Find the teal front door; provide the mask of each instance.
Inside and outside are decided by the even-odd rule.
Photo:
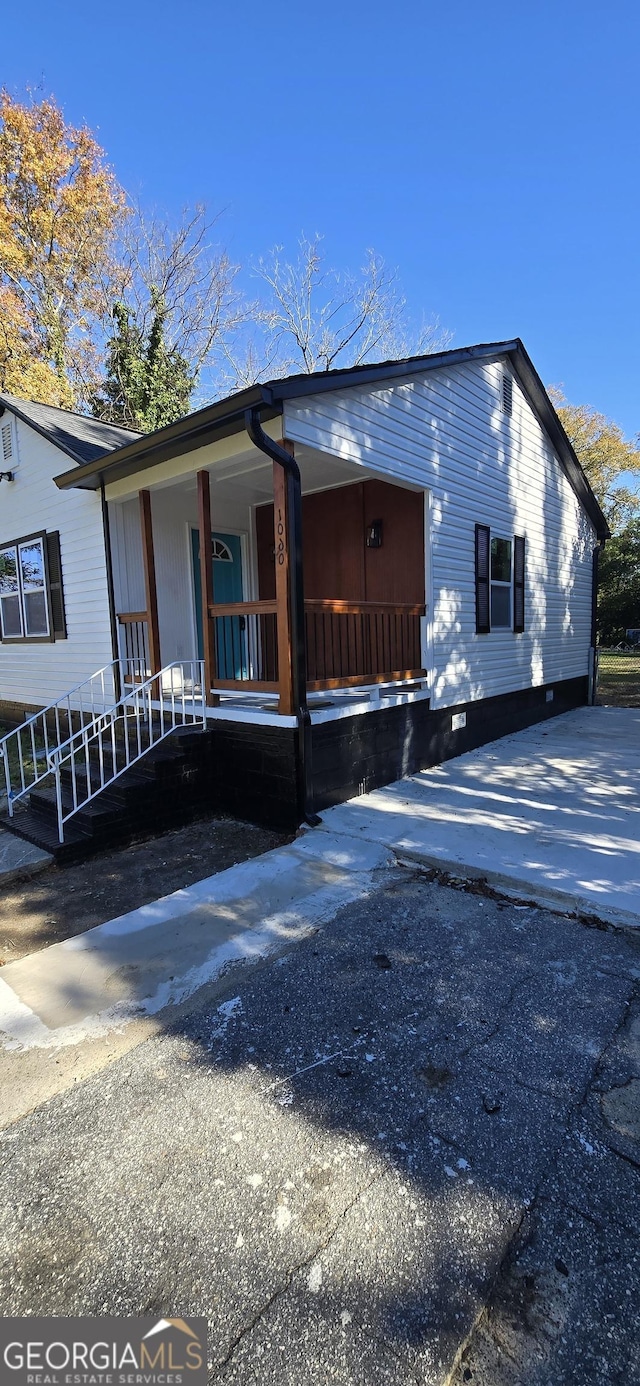
[[[242,602],[243,597],[242,553],[241,538],[237,535],[212,532],[213,563],[213,589],[214,601],[218,603]],[[219,677],[227,679],[247,679],[246,633],[244,616],[218,617],[215,622],[216,652],[216,669]],[[198,658],[203,658],[202,595],[200,571],[200,547],[198,530],[193,528],[191,532],[198,649]]]

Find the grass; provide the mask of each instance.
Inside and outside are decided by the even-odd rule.
[[[34,762],[33,747],[30,730],[25,728],[21,738],[24,774],[27,785],[31,782],[34,776],[36,764],[40,771],[44,757],[44,741],[41,735],[36,734],[34,738],[35,744],[36,758]],[[19,754],[17,737],[12,737],[7,748],[11,783],[14,790],[19,790],[21,782]],[[4,761],[0,759],[0,796],[4,794],[6,785]],[[8,732],[15,730],[0,723],[0,741]]]
[[[605,705],[627,707],[640,706],[640,653],[611,650],[600,650],[598,662],[598,702]]]

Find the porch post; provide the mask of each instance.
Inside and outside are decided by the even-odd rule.
[[[150,661],[152,674],[158,674],[161,667],[157,596],[151,506],[151,496],[149,490],[140,490],[139,495],[146,602],[146,613],[147,617]]]
[[[291,517],[289,512],[288,479],[283,466],[274,460],[273,467],[274,516],[275,574],[277,613],[277,637],[279,684],[279,713],[292,715],[297,713],[295,693],[292,644],[293,640],[290,594],[291,574],[291,557],[290,553],[291,535]],[[278,445],[293,455],[293,444],[282,439]]]
[[[205,683],[205,699],[208,706],[219,704],[219,697],[212,692],[216,676],[215,641],[215,625],[211,613],[214,598],[213,591],[213,580],[211,528],[210,477],[208,471],[200,470],[197,474],[199,542],[204,673]]]

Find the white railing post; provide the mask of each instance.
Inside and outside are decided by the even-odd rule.
[[[8,753],[8,749],[3,746],[1,752],[4,763],[4,767],[7,801],[7,805],[9,817],[13,817],[13,805],[11,779]]]
[[[84,684],[69,693],[0,741],[0,754],[4,760],[9,814],[13,817],[14,801],[50,774],[54,776],[59,840],[63,843],[65,823],[86,804],[180,726],[199,724],[206,728],[206,695],[204,661],[174,661],[138,684],[135,678],[130,692],[122,695],[108,707],[105,686],[105,670],[100,671]],[[16,748],[21,789],[17,795],[13,790],[9,761],[10,741]],[[24,731],[30,740],[33,765],[31,776],[27,781],[22,736]],[[59,743],[50,748],[46,716],[54,713]],[[64,812],[62,770],[70,781],[70,808]],[[64,709],[68,719],[68,736],[60,742],[60,709]],[[37,758],[37,738],[40,734],[44,742],[44,768],[40,771]],[[72,700],[77,695],[80,725],[74,730]],[[128,715],[135,718],[133,756]],[[123,745],[118,742],[116,733],[120,717],[123,724]],[[111,757],[110,768],[104,761],[109,742]],[[98,679],[101,697],[100,707],[97,699]],[[147,728],[147,737],[141,735],[143,723]],[[115,660],[109,671],[114,676]],[[175,688],[179,677],[180,689]]]
[[[64,842],[64,823],[62,797],[61,770],[59,761],[56,757],[55,774],[55,782],[56,804],[58,824],[58,837],[61,844]]]

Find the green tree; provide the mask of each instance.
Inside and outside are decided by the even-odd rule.
[[[115,329],[107,344],[107,362],[106,377],[101,390],[93,399],[93,413],[100,418],[144,432],[154,431],[188,413],[195,378],[188,361],[176,348],[168,345],[165,338],[167,306],[158,289],[151,287],[152,313],[145,328],[140,326],[125,303],[115,302],[112,313]]]
[[[600,643],[604,645],[614,645],[625,639],[626,629],[640,628],[640,518],[636,517],[608,541],[600,557],[599,571],[598,623]]]

